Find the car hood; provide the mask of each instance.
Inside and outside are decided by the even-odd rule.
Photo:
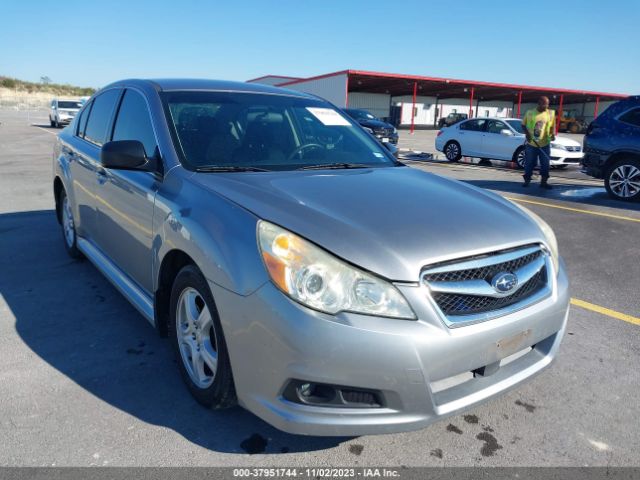
[[[263,219],[279,225],[306,238],[347,261],[391,280],[416,282],[423,267],[429,264],[541,241],[542,234],[536,223],[509,202],[496,195],[474,187],[408,167],[345,170],[303,171],[259,173],[195,173],[191,180],[238,204]]]
[[[362,119],[363,120],[358,120],[358,123],[362,126],[373,129],[374,128],[393,128],[393,126],[385,122],[379,120],[367,119],[366,120]]]

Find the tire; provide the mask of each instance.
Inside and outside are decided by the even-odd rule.
[[[213,409],[221,409],[233,407],[237,402],[230,362],[227,348],[220,321],[210,289],[202,273],[194,265],[187,265],[180,270],[173,283],[170,301],[170,316],[169,335],[182,377],[193,397],[203,406]]]
[[[443,150],[448,161],[455,162],[459,161],[462,156],[460,144],[455,141],[450,141],[445,145]]]
[[[517,166],[520,169],[524,169],[525,165],[525,151],[524,147],[519,147],[514,153],[513,157],[513,161]]]
[[[51,128],[55,127],[55,122],[50,118],[52,117],[49,117],[50,123],[50,127],[53,127]]]
[[[610,197],[618,200],[627,201],[640,201],[640,160],[631,158],[620,160],[614,163],[607,171],[605,178],[605,187]]]
[[[568,165],[564,164],[560,165],[558,165],[553,168],[556,168],[562,170],[563,170],[567,169]]]
[[[83,255],[77,247],[77,236],[74,219],[73,218],[73,212],[65,190],[63,188],[59,195],[58,205],[60,209],[60,222],[62,229],[62,234],[65,248],[70,257],[77,259],[82,258]]]
[[[60,122],[56,119],[54,122],[54,124],[55,128],[59,128],[61,127]]]

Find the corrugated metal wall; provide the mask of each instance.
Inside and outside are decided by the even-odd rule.
[[[283,88],[310,93],[325,99],[339,107],[345,107],[346,100],[347,74],[338,74],[338,75],[303,81],[289,85],[284,85]]]
[[[367,110],[378,118],[384,118],[390,116],[390,101],[391,99],[389,94],[370,93],[362,92],[350,92],[348,96],[348,108],[358,108]]]

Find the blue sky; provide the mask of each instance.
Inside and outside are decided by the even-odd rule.
[[[297,76],[311,76],[347,68],[626,93],[640,94],[640,1],[545,1],[401,1],[385,0],[259,1],[249,0],[223,1],[69,0],[58,2],[31,0],[3,1],[0,34],[0,74],[35,81],[45,74],[56,82],[98,87],[117,79],[129,77],[198,77],[244,80],[269,73]]]

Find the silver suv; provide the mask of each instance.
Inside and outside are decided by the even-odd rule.
[[[69,100],[61,100],[55,99],[51,101],[49,114],[50,126],[58,128],[62,126],[67,125],[71,122],[82,106],[81,101]]]
[[[53,188],[65,246],[72,257],[86,256],[172,345],[187,388],[205,407],[224,408],[238,403],[273,425],[288,432],[317,435],[357,435],[417,429],[478,404],[520,384],[548,366],[556,354],[568,319],[569,285],[553,232],[538,216],[494,194],[402,165],[360,126],[329,103],[307,94],[254,84],[198,80],[128,80],[109,85],[91,98],[55,144]]]

